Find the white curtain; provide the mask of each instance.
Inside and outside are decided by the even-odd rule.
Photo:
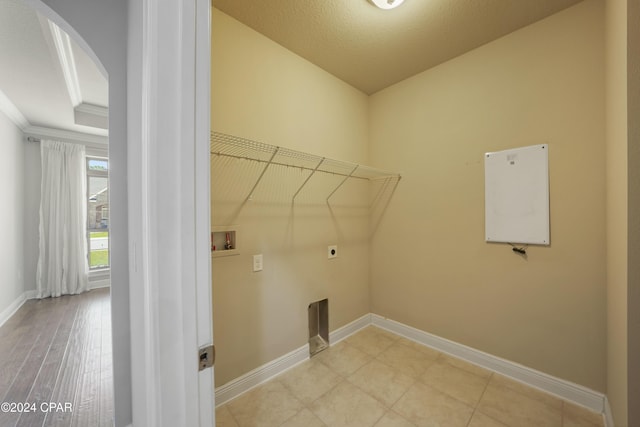
[[[67,294],[80,294],[88,289],[88,266],[86,228],[87,203],[86,198],[86,181],[85,146],[78,144],[72,144],[55,141],[41,140],[41,160],[42,170],[39,239],[39,257],[37,267],[37,286],[38,298],[55,297]]]

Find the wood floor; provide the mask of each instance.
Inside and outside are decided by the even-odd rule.
[[[113,390],[110,301],[108,289],[97,289],[81,295],[27,301],[0,329],[0,427],[40,427],[44,426],[113,427]]]

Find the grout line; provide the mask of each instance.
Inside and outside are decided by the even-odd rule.
[[[475,406],[474,407],[473,411],[469,420],[467,424],[467,427],[469,426],[473,418],[477,411],[478,407],[480,404],[493,377],[493,373],[492,372],[488,378],[482,393]]]
[[[224,406],[226,406],[228,411],[236,425],[240,426],[240,424],[233,413],[230,406],[229,407],[228,402],[223,405]]]

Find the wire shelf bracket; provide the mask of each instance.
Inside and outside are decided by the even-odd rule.
[[[254,192],[260,182],[265,174],[267,170],[272,163],[280,148],[276,146],[271,156],[267,162],[261,173],[250,191],[246,199],[247,200],[251,200]]]
[[[326,158],[323,157],[319,162],[316,167],[315,167],[295,193],[292,198],[292,204],[295,200],[295,199],[300,192],[307,183],[318,170],[321,165],[322,165]]]
[[[336,192],[350,179],[373,181],[381,180],[385,181],[401,180],[401,174],[362,165],[333,159],[251,140],[218,132],[211,132],[210,155],[254,161],[265,164],[261,172],[245,200],[251,200],[256,189],[271,166],[280,166],[291,167],[311,172],[292,197],[292,203],[315,174],[324,173],[344,177],[341,181],[330,193],[326,198],[327,203]],[[389,185],[386,181],[382,187]]]
[[[360,166],[361,165],[356,165],[347,176],[344,177],[344,178],[332,192],[327,196],[326,201],[328,204],[330,199],[343,184],[350,178],[351,178],[356,171]]]

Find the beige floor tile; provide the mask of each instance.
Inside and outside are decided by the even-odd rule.
[[[483,378],[489,378],[492,374],[492,372],[484,368],[449,355],[444,354],[440,354],[437,361],[439,363],[445,363],[473,374],[479,376]]]
[[[508,426],[488,416],[483,414],[480,412],[476,411],[473,415],[468,427],[508,427]]]
[[[563,427],[604,427],[604,422],[602,414],[596,413],[574,404],[567,402],[563,402]]]
[[[480,400],[489,380],[488,378],[482,378],[468,372],[445,363],[433,363],[420,378],[422,382],[435,388],[463,402],[474,408]]]
[[[348,378],[350,382],[380,401],[388,407],[392,406],[408,389],[416,380],[376,360],[373,360],[358,370]]]
[[[473,413],[474,409],[457,400],[448,396],[429,386],[418,382],[413,385],[400,399],[393,407],[393,410],[398,413],[417,426],[442,427],[466,427]]]
[[[286,389],[284,385],[277,381],[270,381],[240,396],[227,404],[231,413],[240,427],[257,427],[280,426],[282,423],[295,415],[303,409],[303,404],[297,399]]]
[[[282,383],[300,400],[306,404],[310,403],[328,391],[342,381],[342,377],[335,373],[325,365],[315,360],[307,361],[279,376],[276,378]]]
[[[485,391],[476,410],[508,425],[516,427],[560,427],[562,420],[562,411],[556,407],[547,404],[542,401],[520,393],[510,388],[494,384],[490,382]]]
[[[425,372],[427,368],[433,364],[438,355],[432,358],[412,347],[399,342],[397,342],[382,353],[377,358],[378,360],[405,374],[413,378],[417,378]]]
[[[387,427],[603,427],[602,416],[510,379],[375,327],[368,327],[273,380],[216,409],[216,427],[338,427],[342,426]]]
[[[407,420],[403,417],[392,411],[388,411],[378,422],[374,427],[415,427],[415,425]]]
[[[358,349],[345,342],[342,342],[314,356],[314,360],[321,362],[333,370],[338,374],[345,377],[350,375],[358,369],[370,361],[372,357]]]
[[[383,416],[386,411],[385,407],[374,398],[363,392],[349,382],[344,381],[332,390],[311,404],[310,408],[315,415],[328,426],[335,427],[349,426],[358,427],[367,427],[375,425],[378,420]]]
[[[217,408],[215,414],[216,420],[216,427],[238,427],[238,425],[231,414],[226,404],[222,406]]]
[[[562,410],[562,400],[554,396],[534,388],[528,386],[499,374],[494,374],[489,383],[498,386],[506,387],[528,397],[542,402],[559,410]]]
[[[370,355],[375,357],[395,342],[399,337],[379,328],[373,326],[369,326],[344,340],[349,344]]]
[[[317,418],[309,409],[305,408],[292,418],[285,422],[281,427],[325,427],[326,425]]]

